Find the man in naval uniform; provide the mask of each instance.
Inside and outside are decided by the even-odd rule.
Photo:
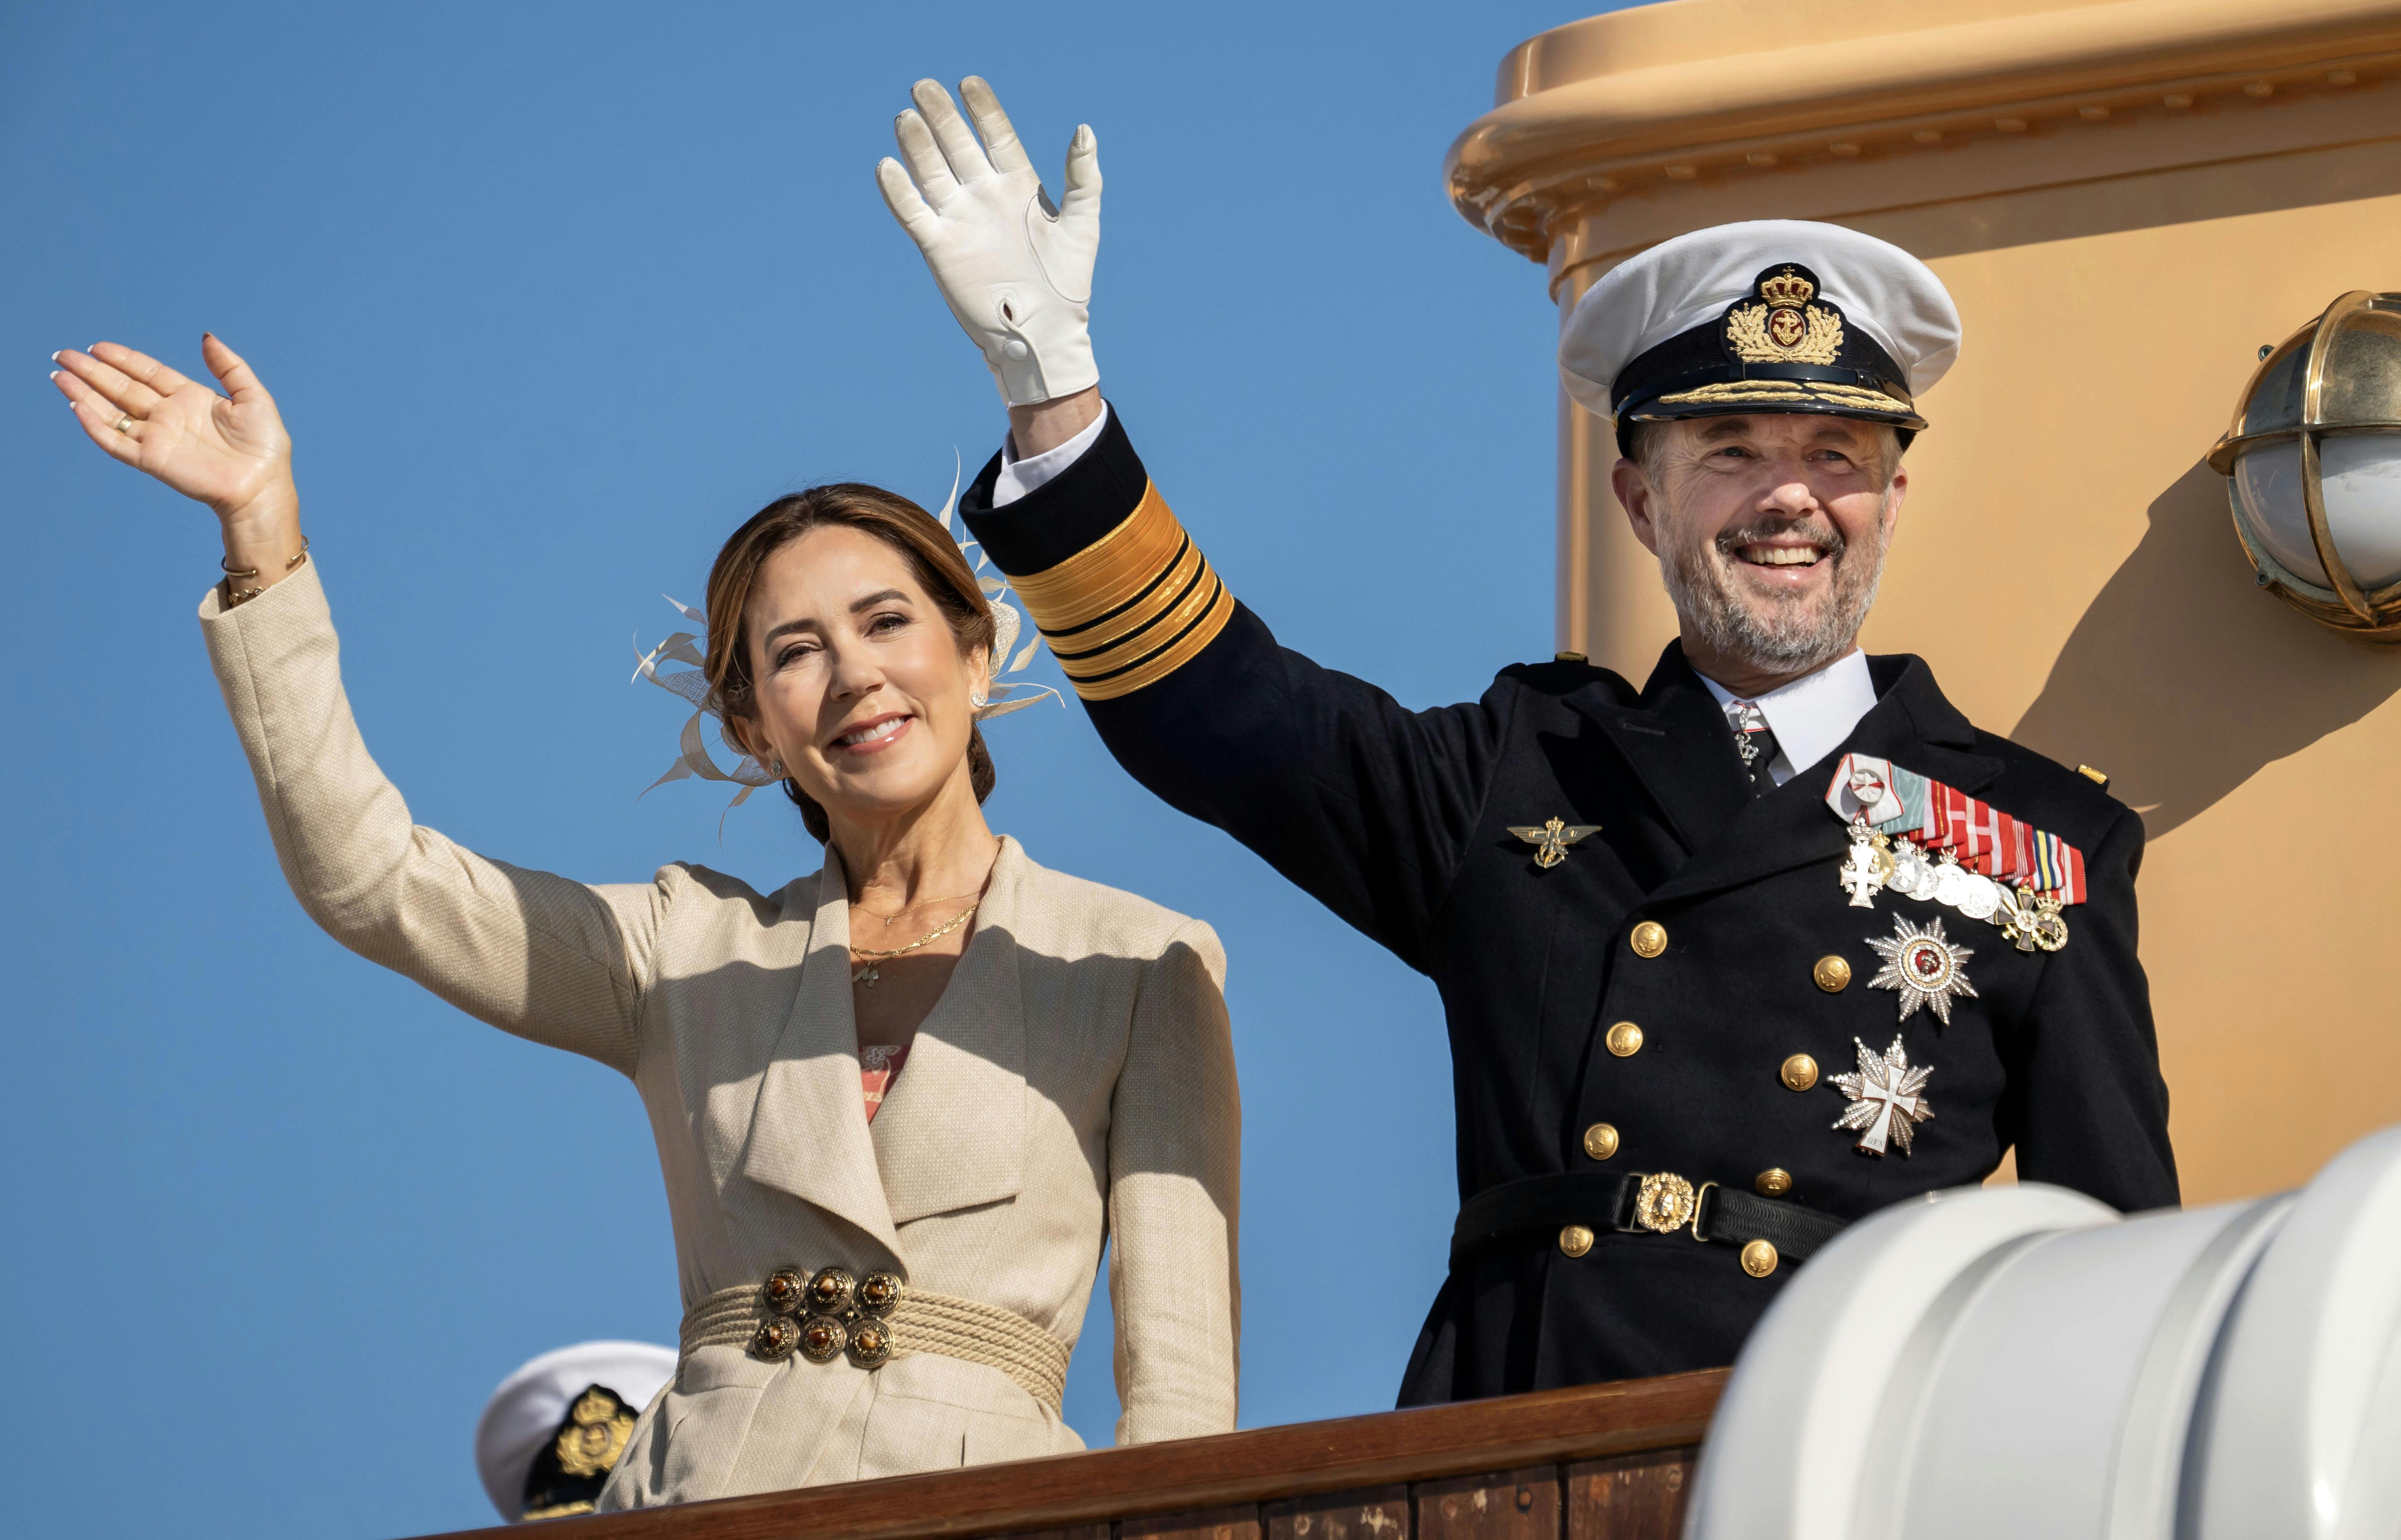
[[[1937,276],[1902,250],[1838,227],[1781,221],[1729,226],[1667,241],[1601,278],[1573,311],[1559,355],[1574,399],[1616,421],[1615,488],[1638,536],[1658,556],[1681,629],[1641,687],[1577,655],[1504,667],[1479,701],[1421,712],[1284,648],[1225,587],[1147,476],[1123,417],[1100,399],[1086,323],[1101,190],[1092,132],[1077,129],[1055,208],[986,85],[962,88],[975,132],[935,82],[920,82],[878,180],[1009,403],[1010,437],[961,502],[969,528],[1016,586],[1119,763],[1173,805],[1225,830],[1439,987],[1452,1040],[1461,1210],[1445,1282],[1406,1370],[1399,1401],[1411,1405],[1728,1364],[1780,1286],[1844,1225],[1908,1196],[1981,1182],[2014,1146],[2019,1173],[2138,1211],[2178,1200],[2134,906],[2143,825],[2104,785],[1968,722],[1918,658],[1856,648],[1909,484],[1900,455],[1924,424],[1914,402],[1955,356],[1959,320]]]

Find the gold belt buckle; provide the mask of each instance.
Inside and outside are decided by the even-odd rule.
[[[1664,1234],[1674,1233],[1694,1218],[1697,1207],[1694,1186],[1682,1176],[1670,1173],[1643,1174],[1635,1203],[1633,1219],[1636,1228]]]

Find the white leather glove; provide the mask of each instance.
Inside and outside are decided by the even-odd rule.
[[[937,81],[922,79],[911,90],[916,107],[896,118],[896,135],[908,168],[887,157],[877,164],[877,180],[889,208],[918,246],[955,318],[982,351],[1008,406],[1030,406],[1074,393],[1098,383],[1087,323],[1091,275],[1098,252],[1101,184],[1093,131],[1079,124],[1067,153],[1063,202],[1053,206],[988,83],[968,76],[959,89],[981,136],[981,145]]]

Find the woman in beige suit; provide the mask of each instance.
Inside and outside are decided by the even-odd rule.
[[[871,488],[827,488],[774,503],[730,540],[710,578],[706,679],[730,735],[784,783],[827,846],[824,869],[765,895],[707,868],[671,863],[647,884],[593,887],[481,858],[418,826],[367,753],[346,702],[324,590],[301,534],[287,438],[270,397],[240,359],[210,337],[203,356],[226,396],[117,344],[58,354],[55,379],[95,444],[217,512],[228,576],[200,604],[201,626],[289,883],[309,914],[343,943],[500,1028],[599,1060],[632,1078],[650,1114],[670,1202],[685,1314],[677,1376],[638,1421],[599,1506],[624,1508],[1077,1450],[1059,1413],[1063,1382],[1105,1241],[1110,1245],[1123,1443],[1225,1432],[1236,1415],[1238,1108],[1217,941],[1206,925],[1038,866],[981,817],[992,771],[974,722],[995,667],[994,619],[957,548],[924,511]]]

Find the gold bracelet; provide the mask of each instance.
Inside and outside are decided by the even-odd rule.
[[[230,578],[254,578],[260,574],[257,567],[237,568],[228,565],[229,558],[221,558],[220,565],[222,571]],[[307,557],[309,547],[309,538],[304,534],[303,550],[284,563],[284,570],[287,573],[302,563]]]
[[[236,587],[233,580],[254,578],[259,574],[256,568],[236,569],[225,566],[221,557],[221,567],[227,576],[220,585],[225,595],[223,609],[229,610],[260,597],[265,591],[264,586]],[[309,553],[307,537],[304,536],[303,549],[285,564],[286,574],[307,560]]]

